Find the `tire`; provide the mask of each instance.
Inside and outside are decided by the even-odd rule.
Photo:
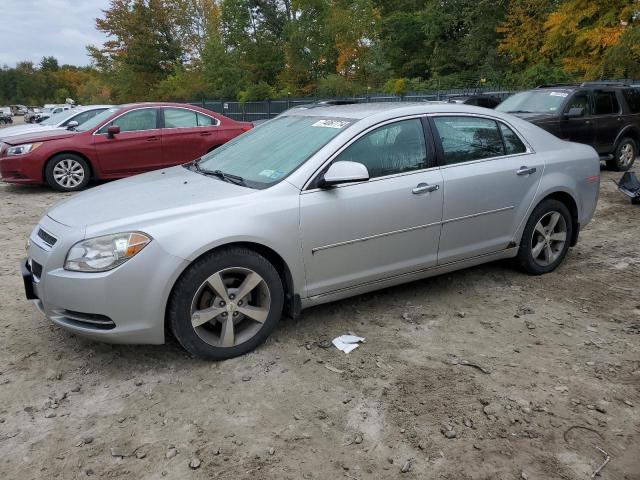
[[[0,119],[0,125],[5,125],[6,123],[4,119]]]
[[[56,190],[66,192],[78,191],[86,188],[90,180],[91,170],[87,161],[78,155],[69,153],[63,153],[55,156],[48,161],[45,170],[45,179],[48,185]]]
[[[537,275],[548,273],[556,269],[564,259],[570,247],[574,227],[571,215],[566,205],[556,199],[546,199],[537,206],[529,217],[523,233],[517,257],[517,261],[521,269],[530,274]],[[548,228],[553,222],[554,228],[550,236],[544,237],[549,232]],[[564,232],[564,242],[560,240]],[[542,248],[539,247],[542,241]]]
[[[272,264],[259,254],[246,248],[232,247],[212,252],[195,261],[176,282],[169,301],[167,313],[168,326],[182,347],[195,357],[212,360],[222,360],[245,354],[264,342],[275,328],[281,317],[284,303],[284,290],[280,276]],[[242,298],[236,298],[234,294],[242,295],[241,287],[248,284],[253,285]],[[251,312],[251,317],[242,312]],[[202,322],[194,326],[193,322]]]
[[[616,171],[626,171],[632,166],[638,154],[638,148],[636,143],[632,138],[626,137],[619,142],[616,148],[613,159],[607,161],[607,168]]]

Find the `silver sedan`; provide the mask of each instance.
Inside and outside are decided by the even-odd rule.
[[[53,207],[33,230],[22,270],[27,295],[51,321],[74,332],[94,339],[123,343],[164,343],[167,330],[193,355],[216,360],[247,353],[266,339],[283,315],[297,315],[307,307],[499,259],[512,258],[524,271],[536,275],[553,271],[560,264],[595,211],[599,186],[599,157],[591,147],[562,141],[533,125],[507,114],[471,106],[394,103],[327,106],[292,110],[248,132],[190,164],[149,173],[107,184],[77,195]]]

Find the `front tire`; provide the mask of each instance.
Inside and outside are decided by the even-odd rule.
[[[197,357],[214,360],[222,360],[245,354],[264,342],[276,326],[281,317],[284,303],[284,290],[279,274],[271,263],[256,252],[245,248],[233,247],[212,252],[193,263],[176,283],[169,301],[168,310],[168,323],[176,339],[188,352]]]
[[[636,142],[632,138],[626,137],[621,140],[616,148],[613,159],[607,161],[607,168],[616,171],[626,171],[632,166],[638,154],[638,150]]]
[[[66,192],[78,191],[84,189],[88,184],[90,180],[90,169],[88,163],[81,157],[74,154],[67,153],[54,156],[47,164],[45,170],[45,177],[47,184],[56,190]]]
[[[570,212],[564,203],[554,199],[546,199],[535,208],[528,220],[523,233],[517,257],[517,261],[522,270],[533,275],[541,275],[555,270],[565,258],[571,243],[574,227]]]

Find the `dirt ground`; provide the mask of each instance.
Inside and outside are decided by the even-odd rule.
[[[534,278],[514,270],[508,262],[495,263],[311,309],[297,321],[284,320],[268,342],[250,355],[216,364],[191,359],[174,343],[162,346],[113,346],[84,340],[49,323],[24,297],[18,265],[28,233],[49,206],[65,197],[48,189],[0,185],[0,432],[0,480],[100,478],[133,479],[393,479],[588,479],[606,459],[600,448],[611,457],[601,474],[604,479],[640,479],[640,208],[618,193],[610,180],[620,175],[603,172],[600,202],[595,219],[582,234],[579,243],[556,273]],[[334,337],[351,331],[366,338],[366,343],[346,356],[328,343]]]

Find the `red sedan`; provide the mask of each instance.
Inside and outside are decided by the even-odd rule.
[[[49,184],[52,188],[62,191],[74,191],[84,189],[91,179],[116,179],[155,169],[182,164],[196,159],[253,127],[250,123],[240,122],[192,105],[165,103],[139,103],[112,107],[71,130],[55,130],[9,137],[0,146],[0,174],[4,182],[24,184]]]

